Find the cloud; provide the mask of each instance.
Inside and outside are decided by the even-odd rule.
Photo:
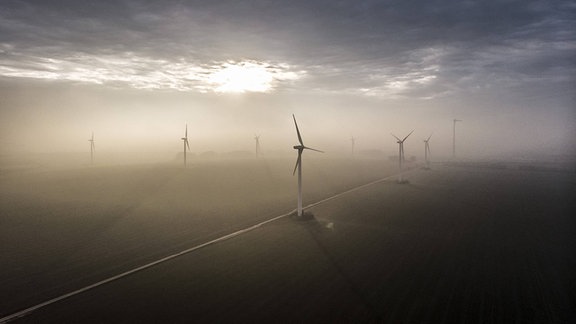
[[[292,91],[353,94],[392,98],[410,97],[428,99],[494,87],[511,87],[523,83],[575,83],[575,8],[570,1],[516,1],[508,0],[447,2],[438,0],[386,1],[259,1],[169,1],[163,2],[123,0],[80,4],[76,1],[13,1],[0,2],[0,75],[6,78],[39,78],[110,85],[124,84],[139,89],[155,89],[206,92],[214,66],[231,61],[268,63],[274,71],[274,87],[279,89],[284,85]]]
[[[276,64],[269,62],[212,62],[205,64],[190,62],[183,58],[174,58],[170,60],[144,57],[134,53],[117,53],[113,55],[92,55],[81,53],[69,53],[65,56],[53,57],[36,57],[13,51],[4,54],[4,63],[0,67],[0,75],[7,77],[29,78],[90,83],[111,86],[128,86],[137,89],[148,89],[203,92],[212,91],[220,92],[231,86],[229,81],[245,85],[252,81],[251,87],[246,87],[245,91],[258,92],[264,92],[279,87],[282,83],[291,81],[302,77],[302,71],[291,71],[287,64]]]

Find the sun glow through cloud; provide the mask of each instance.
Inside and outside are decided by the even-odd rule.
[[[267,70],[265,65],[252,62],[244,62],[240,63],[225,63],[220,70],[212,74],[208,81],[215,85],[215,91],[220,92],[242,93],[245,92],[268,92],[273,88],[274,74]]]
[[[201,64],[182,58],[170,60],[150,58],[130,52],[113,55],[72,54],[58,58],[28,55],[18,55],[26,58],[23,63],[16,65],[10,64],[10,57],[16,57],[19,52],[13,51],[4,59],[0,58],[0,76],[26,78],[67,81],[105,85],[116,87],[123,85],[138,89],[147,89],[208,92],[233,93],[256,92],[270,92],[281,86],[283,82],[290,82],[301,78],[306,73],[302,71],[293,72],[288,64],[281,63],[250,61],[241,61],[213,62],[209,64]]]

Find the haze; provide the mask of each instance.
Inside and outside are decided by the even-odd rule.
[[[0,324],[14,320],[35,323],[229,322],[428,323],[568,323],[576,319],[576,223],[576,108],[576,2],[536,0],[291,0],[105,0],[93,1],[0,0],[0,266]],[[453,126],[456,119],[456,153],[453,158]],[[430,152],[425,161],[425,140],[429,138]],[[261,150],[256,158],[256,136]]]
[[[181,149],[184,126],[188,122],[191,152],[253,150],[255,133],[261,135],[262,151],[289,151],[296,142],[290,114],[296,114],[307,141],[333,154],[350,152],[350,136],[356,137],[357,150],[381,150],[392,156],[397,146],[390,133],[401,135],[416,130],[405,146],[406,155],[423,156],[422,140],[434,132],[431,148],[436,157],[451,155],[452,118],[465,120],[458,125],[459,153],[464,157],[533,156],[568,155],[575,153],[576,6],[572,1],[462,1],[454,4],[441,1],[161,1],[134,1],[60,2],[7,0],[0,3],[0,142],[2,155],[21,153],[89,152],[89,136],[94,131],[98,153],[163,152],[171,160]]]

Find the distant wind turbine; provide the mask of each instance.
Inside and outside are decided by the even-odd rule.
[[[456,123],[458,122],[462,122],[462,120],[457,119],[453,119],[453,159],[457,158],[456,157]]]
[[[184,167],[186,167],[187,163],[186,155],[187,151],[187,147],[189,152],[189,150],[190,150],[187,133],[187,123],[186,125],[185,132],[185,136],[180,139],[183,140],[183,145],[184,159],[183,164],[184,162]]]
[[[351,144],[351,154],[353,158],[355,151],[355,144],[356,138],[352,137],[350,138]]]
[[[255,151],[256,157],[258,157],[260,153],[260,143],[259,141],[260,135],[255,135],[254,140],[255,138]]]
[[[90,150],[91,164],[93,164],[93,160],[95,149],[94,137],[94,133],[92,132],[91,138],[88,140],[91,144],[90,145]]]
[[[293,172],[293,176],[298,169],[298,205],[297,214],[299,217],[303,217],[302,204],[302,154],[305,149],[316,151],[321,153],[325,153],[324,152],[313,148],[307,147],[303,144],[303,142],[294,114],[293,117],[296,129],[299,143],[300,144],[292,147],[298,151],[298,155],[295,167]]]
[[[398,181],[400,183],[404,183],[404,181],[402,175],[402,165],[405,160],[404,153],[404,149],[403,145],[405,140],[412,134],[414,130],[413,130],[406,136],[402,139],[402,140],[393,134],[390,134],[397,139],[397,143],[399,144],[399,167],[400,171]]]
[[[430,152],[429,141],[432,135],[432,133],[428,138],[424,140],[425,147],[425,169],[430,169],[429,165],[430,163],[429,158]]]

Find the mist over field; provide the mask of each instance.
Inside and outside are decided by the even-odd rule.
[[[397,163],[376,158],[336,159],[306,154],[303,159],[304,179],[304,206],[330,199],[306,209],[316,215],[314,220],[303,222],[287,216],[237,236],[126,276],[134,269],[287,213],[295,214],[297,177],[292,177],[293,157],[193,159],[186,169],[180,162],[57,167],[5,168],[0,175],[0,246],[0,282],[7,297],[0,300],[1,317],[26,310],[21,322],[65,322],[188,321],[287,320],[311,322],[324,318],[333,321],[401,321],[410,318],[420,321],[512,321],[564,323],[575,315],[570,287],[576,267],[572,212],[576,209],[571,194],[576,188],[574,170],[535,164],[477,162],[433,163],[430,170],[420,169],[421,163],[406,162],[408,184],[396,183]],[[73,296],[29,312],[25,309],[73,292]],[[119,275],[123,277],[81,293],[75,291]],[[250,307],[262,302],[270,308]]]
[[[436,0],[334,1],[330,0],[170,1],[136,0],[72,1],[0,0],[0,288],[0,322],[15,320],[48,323],[85,322],[286,322],[495,323],[572,323],[576,318],[574,231],[576,175],[576,7],[572,1],[504,0],[449,2]],[[306,215],[298,215],[299,193]]]
[[[416,130],[406,144],[406,154],[423,157],[423,139],[434,133],[431,143],[434,156],[442,158],[452,157],[452,121],[455,117],[464,121],[457,124],[457,144],[460,157],[475,158],[522,156],[535,157],[550,155],[573,155],[575,128],[572,99],[560,104],[537,100],[519,103],[508,99],[497,103],[498,109],[492,109],[483,98],[426,100],[400,99],[395,100],[367,98],[347,95],[247,94],[204,94],[200,95],[112,89],[97,90],[81,85],[56,84],[39,86],[36,81],[24,87],[2,87],[1,135],[3,155],[30,153],[89,153],[88,139],[94,131],[98,153],[164,153],[168,159],[181,150],[179,138],[183,136],[185,123],[189,124],[189,141],[194,154],[206,152],[254,151],[254,135],[261,135],[263,153],[280,152],[289,153],[296,140],[291,114],[295,114],[301,124],[306,141],[324,149],[328,154],[347,156],[350,152],[350,137],[356,138],[356,150],[382,150],[388,155],[394,154],[397,145],[390,133],[403,137],[411,131]]]

